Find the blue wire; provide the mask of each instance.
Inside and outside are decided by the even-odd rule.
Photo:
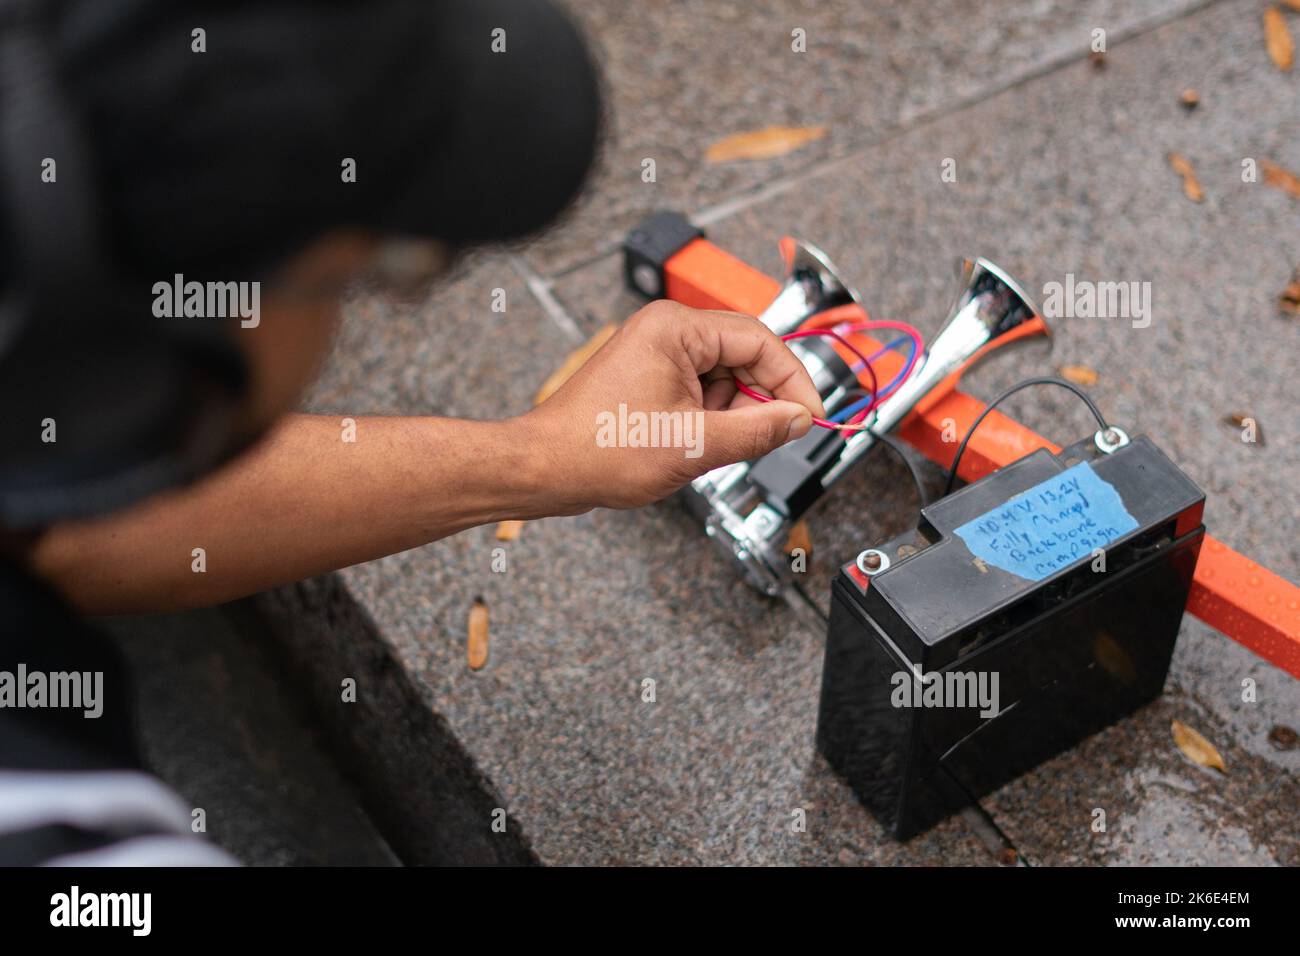
[[[884,388],[879,389],[879,393],[886,393],[896,386],[902,379],[916,352],[916,341],[910,336],[905,335],[897,338],[881,348],[867,359],[869,364],[901,343],[905,343],[909,346],[908,357],[899,373]],[[873,400],[873,396],[868,396],[829,417],[829,421],[840,424],[846,421],[858,412],[870,405]]]

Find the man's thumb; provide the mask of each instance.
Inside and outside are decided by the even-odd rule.
[[[785,401],[774,401],[767,403],[747,405],[729,410],[706,412],[703,435],[703,457],[709,468],[760,457],[789,441],[799,438],[806,434],[812,425],[812,417],[808,409],[796,403]]]

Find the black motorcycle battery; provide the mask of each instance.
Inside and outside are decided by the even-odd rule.
[[[817,731],[818,748],[874,815],[900,839],[907,838],[1159,696],[1165,681],[1204,533],[1202,492],[1148,438],[1140,437],[1106,454],[1092,438],[1054,453],[1042,448],[922,509],[917,529],[858,556],[834,581]]]

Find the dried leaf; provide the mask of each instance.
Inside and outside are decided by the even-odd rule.
[[[1282,313],[1295,316],[1300,316],[1300,267],[1294,273],[1292,279],[1279,298],[1279,309]]]
[[[1226,416],[1224,420],[1225,424],[1244,429],[1249,425],[1253,428],[1254,433],[1253,438],[1254,443],[1261,447],[1265,445],[1264,435],[1260,423],[1252,416],[1237,413],[1233,413]]]
[[[1290,71],[1294,65],[1295,53],[1295,46],[1281,11],[1275,7],[1268,7],[1263,14],[1263,20],[1267,50],[1270,57],[1278,68],[1284,71]]]
[[[607,324],[598,331],[584,344],[569,354],[559,368],[554,371],[544,382],[534,397],[533,404],[538,405],[544,402],[568,380],[617,330],[617,324]]]
[[[1091,386],[1096,384],[1099,379],[1098,373],[1089,366],[1081,364],[1071,364],[1060,367],[1059,372],[1061,377],[1075,384],[1083,386]]]
[[[1202,202],[1204,198],[1204,192],[1189,161],[1180,154],[1170,153],[1167,158],[1171,168],[1183,178],[1184,191],[1187,198],[1195,202]]]
[[[1279,189],[1300,200],[1300,176],[1265,159],[1260,159],[1260,166],[1264,174],[1264,182]]]
[[[797,549],[802,549],[805,556],[811,556],[813,552],[813,544],[806,521],[800,519],[790,530],[785,549],[785,554],[791,554]]]
[[[1295,729],[1281,724],[1272,726],[1267,738],[1271,745],[1279,751],[1287,751],[1294,750],[1300,743],[1300,736]]]
[[[505,520],[498,523],[495,534],[496,540],[507,542],[514,541],[519,537],[520,531],[524,523],[522,520]]]
[[[762,159],[780,156],[798,149],[808,143],[823,138],[826,132],[825,126],[800,127],[770,126],[758,131],[738,134],[726,137],[712,144],[706,152],[706,161],[714,164],[749,159]]]
[[[1177,746],[1188,758],[1198,765],[1216,769],[1225,774],[1226,770],[1223,759],[1217,749],[1200,733],[1175,719],[1171,725],[1172,735]]]
[[[488,657],[489,624],[487,607],[481,597],[476,597],[470,611],[468,619],[467,660],[471,670],[479,670],[486,664]]]

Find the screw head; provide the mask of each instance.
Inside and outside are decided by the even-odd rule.
[[[882,552],[875,549],[867,549],[860,553],[856,560],[856,565],[861,572],[870,576],[886,570],[890,565],[889,557]]]
[[[646,296],[652,298],[659,296],[662,290],[658,272],[654,267],[643,262],[634,267],[632,277],[637,289]]]
[[[1130,441],[1128,434],[1121,428],[1116,426],[1110,426],[1104,429],[1099,429],[1094,436],[1094,443],[1099,450],[1105,454],[1110,454],[1128,445]]]

